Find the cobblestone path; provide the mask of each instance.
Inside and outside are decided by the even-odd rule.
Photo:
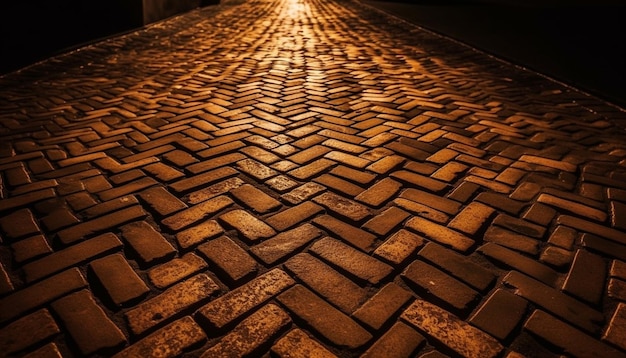
[[[0,355],[38,357],[243,357],[590,357],[626,357],[626,153],[625,112],[609,104],[373,10],[355,0],[247,0],[207,7],[46,61],[0,78]]]

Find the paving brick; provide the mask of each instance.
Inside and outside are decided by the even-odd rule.
[[[168,186],[177,193],[185,193],[216,182],[239,174],[236,170],[229,167],[223,167],[206,172],[177,181]]]
[[[626,281],[618,280],[620,279],[610,278],[608,283],[607,288],[608,297],[623,301],[626,300]]]
[[[322,158],[304,166],[299,167],[288,172],[289,175],[297,179],[302,180],[307,180],[320,173],[323,172],[332,167],[337,163],[328,159]]]
[[[125,241],[132,249],[133,253],[135,253],[142,264],[150,266],[168,259],[176,255],[177,251],[154,227],[144,221],[138,221],[122,226],[120,230]]]
[[[60,330],[55,321],[47,309],[41,309],[33,313],[23,317],[7,325],[0,329],[0,350],[8,356],[51,338],[60,333]]]
[[[221,156],[212,159],[206,160],[189,165],[185,169],[194,174],[198,174],[210,170],[215,169],[226,166],[229,166],[237,162],[246,158],[246,156],[240,153],[233,153]]]
[[[526,300],[503,289],[499,288],[487,298],[483,305],[478,308],[476,312],[468,321],[468,322],[502,341],[506,340],[507,338],[520,323],[525,315],[528,304]]]
[[[254,274],[258,268],[257,262],[241,247],[226,236],[222,236],[199,246],[197,250],[226,277],[228,282],[238,282]]]
[[[205,334],[202,330],[193,320],[190,316],[186,316],[171,323],[140,340],[113,356],[114,358],[135,357],[157,357],[176,357],[181,355],[187,350],[204,342],[207,338]]]
[[[397,265],[402,263],[422,246],[425,240],[421,237],[404,229],[401,229],[386,240],[380,245],[376,249],[373,253],[375,257],[391,263]]]
[[[322,207],[311,202],[305,202],[294,207],[287,209],[267,218],[266,222],[275,229],[281,231],[288,229],[315,215],[324,210]]]
[[[491,207],[478,202],[471,202],[454,217],[447,226],[452,229],[457,230],[469,235],[473,235],[480,231],[487,223],[494,213],[496,211]]]
[[[311,246],[310,251],[321,257],[322,259],[331,263],[339,267],[343,270],[359,278],[372,284],[377,284],[392,272],[392,267],[374,258],[339,241],[328,237],[317,241]]]
[[[16,196],[11,196],[13,197],[3,199],[0,203],[0,212],[4,212],[4,211],[18,208],[36,203],[36,202],[52,198],[54,198],[56,195],[53,189],[47,188],[39,191],[31,192]]]
[[[217,298],[200,308],[197,312],[197,319],[201,320],[203,324],[214,329],[221,329],[235,321],[248,312],[263,304],[289,287],[295,284],[292,278],[288,276],[285,272],[279,269],[272,269],[272,270]]]
[[[187,205],[169,192],[165,187],[152,187],[139,193],[139,197],[148,204],[149,207],[160,216],[167,216],[179,211],[186,209]]]
[[[23,263],[46,255],[52,253],[52,249],[49,244],[46,238],[42,235],[37,235],[26,239],[21,240],[16,242],[11,245],[11,249],[13,253],[13,259],[18,263]]]
[[[139,179],[123,185],[99,192],[97,195],[102,201],[106,201],[121,197],[150,187],[158,184],[158,182],[151,178],[147,177],[144,177]]]
[[[329,188],[333,189],[337,192],[345,194],[348,196],[353,197],[358,195],[362,193],[365,189],[348,181],[334,176],[329,174],[324,174],[312,179],[316,182]]]
[[[233,200],[224,195],[220,195],[200,203],[187,209],[168,217],[160,222],[171,230],[177,231],[193,224],[226,208],[233,204]]]
[[[602,313],[586,305],[580,301],[570,296],[516,271],[512,271],[504,277],[503,283],[515,287],[515,294],[524,298],[575,325],[591,333],[597,333],[605,319]]]
[[[427,237],[444,245],[449,246],[460,252],[466,252],[474,245],[474,241],[460,233],[422,218],[418,217],[412,217],[405,225],[405,227],[420,233]]]
[[[336,358],[337,356],[329,351],[321,344],[310,337],[304,332],[297,328],[295,328],[281,338],[272,346],[271,351],[272,353],[281,358],[285,358],[289,357],[296,358],[306,358],[310,357],[323,358]]]
[[[484,240],[490,242],[534,256],[536,256],[539,252],[541,242],[532,238],[495,226],[490,226],[484,234]]]
[[[540,310],[535,310],[524,326],[525,329],[541,337],[562,350],[566,353],[574,356],[603,357],[625,357],[626,355],[612,347],[602,343],[591,336],[563,322],[551,315]]]
[[[490,258],[507,266],[530,276],[548,285],[554,285],[557,281],[558,277],[558,273],[549,267],[542,264],[528,257],[494,243],[487,243],[479,248],[478,251]]]
[[[390,207],[378,215],[374,217],[365,223],[362,227],[367,230],[381,236],[385,236],[395,228],[397,227],[409,217],[410,217],[410,214],[403,210],[396,207]]]
[[[388,178],[384,178],[376,183],[365,191],[354,198],[358,201],[374,207],[379,207],[387,201],[399,191],[402,186],[402,184],[392,179]]]
[[[1,218],[0,221],[0,226],[5,234],[5,237],[13,240],[28,236],[39,234],[40,230],[38,225],[32,213],[29,209],[22,209],[20,210],[14,211],[10,214]]]
[[[607,275],[607,268],[603,258],[601,256],[579,249],[577,251],[563,286],[563,291],[597,306],[600,302],[604,291],[604,282]]]
[[[289,315],[276,305],[272,304],[267,304],[251,315],[234,328],[215,345],[204,352],[201,357],[205,358],[214,357],[233,357],[252,356],[256,351],[276,337],[291,321]]]
[[[402,322],[397,322],[360,357],[365,358],[383,357],[394,358],[401,358],[414,356],[414,352],[423,344],[425,343],[426,339],[414,329]],[[425,357],[423,355],[419,357]]]
[[[379,330],[387,322],[407,303],[412,299],[411,293],[403,288],[392,282],[386,285],[382,288],[371,298],[366,302],[357,310],[353,313],[353,317],[374,330]]]
[[[396,179],[406,183],[409,185],[414,185],[418,187],[424,188],[435,193],[440,192],[447,188],[447,184],[443,182],[419,174],[404,170],[391,172],[390,176]]]
[[[572,250],[574,243],[577,238],[578,234],[575,230],[565,226],[557,226],[552,233],[549,238],[548,242],[553,245],[558,246],[567,250]]]
[[[402,272],[402,277],[407,280],[417,288],[419,294],[425,294],[429,296],[449,307],[456,312],[463,313],[468,311],[479,296],[478,292],[453,277],[422,261],[415,260]]]
[[[16,291],[0,300],[0,323],[17,317],[24,313],[41,306],[55,299],[73,291],[86,287],[87,283],[80,272],[77,268],[72,268],[49,278]]]
[[[194,253],[188,253],[179,258],[173,259],[161,265],[155,267],[148,271],[148,277],[151,283],[157,288],[162,289],[167,287],[204,269],[208,266],[205,261]]]
[[[295,315],[305,322],[305,324],[323,336],[337,346],[355,349],[360,347],[367,343],[373,336],[348,316],[344,314],[307,289],[300,285],[296,285],[278,296],[278,301],[285,306]]]
[[[586,218],[595,220],[599,222],[603,222],[607,219],[608,215],[603,211],[572,201],[563,199],[552,195],[546,194],[542,194],[538,197],[537,201],[544,204],[552,206],[577,214]]]
[[[256,212],[263,214],[275,210],[281,206],[280,202],[262,191],[249,184],[244,184],[236,188],[233,188],[230,192],[235,198]]]
[[[27,264],[23,266],[23,268],[27,281],[31,282],[42,278],[71,267],[85,262],[96,257],[121,249],[123,245],[115,234],[107,233],[64,249]]]
[[[252,242],[269,238],[277,234],[270,226],[269,227],[266,223],[245,211],[237,209],[238,210],[233,210],[221,215],[220,220],[237,230],[244,238]]]
[[[306,223],[298,227],[288,231],[282,232],[272,238],[262,242],[257,245],[253,246],[250,250],[253,254],[267,264],[272,265],[305,246],[314,239],[322,235],[321,231],[310,224]]]
[[[557,214],[556,210],[546,205],[540,203],[534,202],[530,207],[522,216],[523,219],[534,223],[539,225],[548,226],[552,221]]]
[[[496,357],[503,351],[504,347],[495,339],[489,335],[461,320],[457,317],[442,309],[432,304],[422,300],[417,300],[408,308],[402,314],[401,318],[428,336],[433,338],[441,343],[461,356],[474,357]]]
[[[501,194],[495,193],[485,192],[478,195],[475,200],[492,207],[496,209],[499,209],[511,215],[516,216],[521,212],[525,205],[525,203],[513,200]]]
[[[321,145],[317,145],[310,147],[300,151],[295,154],[288,157],[287,159],[293,162],[301,165],[306,164],[320,158],[327,153],[331,151],[331,149]]]
[[[90,206],[85,209],[80,213],[84,221],[85,219],[91,219],[108,214],[136,205],[140,204],[134,195],[128,195],[97,204]]]
[[[376,179],[376,175],[360,170],[353,169],[342,165],[338,165],[331,170],[330,174],[337,176],[356,183],[360,185],[368,185],[372,183]]]
[[[294,189],[288,193],[282,195],[281,198],[292,204],[298,204],[313,197],[327,189],[323,186],[312,182],[308,182]]]
[[[626,304],[619,302],[611,318],[607,328],[602,337],[602,340],[610,343],[622,349],[626,349],[626,340],[623,338],[626,337]]]
[[[409,188],[403,191],[400,196],[402,198],[414,201],[425,205],[446,213],[452,215],[454,215],[458,213],[460,209],[460,204],[452,200],[436,195],[431,194],[427,192],[421,190]]]
[[[250,159],[244,159],[236,163],[239,170],[253,177],[258,180],[265,180],[275,176],[279,174],[278,172],[272,169],[257,161]]]
[[[285,268],[304,284],[344,312],[348,314],[352,313],[366,299],[367,291],[316,258],[306,253],[300,253],[288,260],[285,264]]]
[[[560,225],[564,225],[575,229],[597,235],[611,240],[626,246],[626,233],[595,223],[582,219],[566,215],[560,215],[557,219],[556,223]]]
[[[582,236],[581,241],[582,246],[591,250],[605,255],[610,257],[615,258],[626,261],[626,253],[624,250],[625,245],[619,244],[614,242],[610,240],[606,240],[597,236],[584,233]]]
[[[210,299],[213,294],[220,290],[219,286],[209,277],[205,274],[199,274],[169,288],[160,294],[144,302],[125,312],[125,316],[128,322],[129,328],[134,335],[139,335],[166,321],[181,315],[206,301]]]
[[[194,247],[209,239],[214,238],[224,233],[224,229],[220,226],[218,222],[214,220],[207,220],[199,224],[188,228],[182,231],[177,233],[175,237],[179,247],[184,250]]]
[[[394,204],[411,213],[422,217],[440,224],[444,224],[449,221],[450,218],[449,215],[441,211],[435,209],[429,206],[406,199],[402,198],[396,198],[393,202]]]
[[[430,262],[477,290],[483,292],[487,290],[491,285],[496,277],[494,273],[487,269],[473,262],[468,258],[434,243],[430,242],[424,248],[419,251],[418,255],[422,258]]]
[[[106,291],[109,297],[114,304],[120,306],[132,301],[139,299],[149,293],[149,289],[128,263],[122,255],[118,254],[114,254],[92,261],[89,265],[90,269],[94,272],[99,281]]]
[[[126,223],[144,218],[148,214],[139,206],[135,205],[94,219],[89,221],[83,222],[74,226],[62,230],[57,234],[60,240],[64,244],[70,244],[88,237],[103,231],[112,230]]]
[[[25,358],[63,358],[60,351],[55,343],[49,343],[38,349],[30,353],[23,356]]]
[[[330,192],[326,192],[315,197],[313,201],[325,207],[329,210],[344,218],[357,222],[362,220],[371,215],[370,210],[366,207],[354,201]]]
[[[193,192],[189,194],[188,200],[189,204],[195,205],[207,200],[223,194],[228,193],[232,189],[236,188],[244,184],[242,180],[236,177],[234,177],[216,183],[209,186],[205,188]]]

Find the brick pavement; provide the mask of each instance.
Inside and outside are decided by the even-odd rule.
[[[265,357],[427,357],[446,356],[489,357],[626,357],[626,113],[619,108],[386,15],[351,0],[247,0],[204,8],[81,49],[0,78],[0,355],[44,357],[112,356]]]

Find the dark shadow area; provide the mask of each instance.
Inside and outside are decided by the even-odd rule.
[[[543,74],[626,108],[626,20],[626,1],[543,1],[485,0],[481,1],[463,0],[430,0],[398,1],[366,0],[364,2],[428,29],[448,36],[513,63]]]

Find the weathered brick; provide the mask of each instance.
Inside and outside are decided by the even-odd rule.
[[[417,232],[421,233],[427,237],[444,245],[449,246],[460,252],[466,252],[474,245],[474,241],[466,236],[458,232],[419,217],[412,217],[404,226]]]
[[[323,186],[312,182],[308,182],[294,189],[288,193],[282,195],[281,198],[285,200],[294,205],[298,204],[313,197],[319,193],[324,191],[327,189]]]
[[[495,211],[493,208],[478,202],[471,202],[448,224],[448,227],[470,235],[476,234],[482,227],[484,227],[489,219]]]
[[[526,253],[533,256],[537,255],[539,253],[540,245],[539,241],[529,237],[495,226],[491,226],[485,233],[483,237],[485,241],[496,243],[502,246]]]
[[[144,218],[147,214],[142,208],[141,206],[132,206],[127,208],[87,221],[60,231],[57,235],[63,244],[69,244],[84,239],[89,236],[105,231],[114,229],[126,223]]]
[[[282,211],[266,219],[266,222],[275,229],[281,231],[288,229],[310,218],[323,211],[323,207],[308,201]]]
[[[394,324],[391,328],[366,351],[360,356],[363,358],[374,358],[378,357],[397,358],[402,358],[414,356],[414,352],[427,340],[414,329],[400,321]],[[427,355],[420,355],[423,358]]]
[[[11,247],[13,254],[13,258],[16,262],[21,263],[46,255],[52,253],[52,250],[46,238],[42,235],[37,235],[32,237],[18,241],[12,244]]]
[[[435,209],[429,206],[406,199],[402,198],[397,198],[392,202],[396,205],[406,210],[414,215],[420,216],[422,217],[440,224],[444,224],[449,221],[449,215],[441,211]]]
[[[188,279],[169,288],[162,293],[144,302],[125,312],[126,319],[133,334],[138,335],[164,322],[182,314],[205,301],[210,299],[213,294],[219,291],[219,286],[210,278],[205,274],[199,274]]]
[[[526,203],[510,199],[507,196],[496,193],[488,192],[483,192],[478,195],[475,199],[477,201],[485,204],[494,208],[499,209],[512,215],[517,216],[522,210],[526,204]]]
[[[199,319],[208,326],[212,328],[221,329],[230,324],[243,315],[269,300],[295,283],[285,272],[279,269],[274,269],[217,298],[205,305],[196,312]]]
[[[233,210],[221,215],[220,220],[237,230],[243,237],[250,241],[255,241],[269,238],[277,234],[270,226],[269,227],[266,223],[245,211],[237,209],[238,210]]]
[[[497,289],[476,312],[468,321],[468,322],[493,336],[498,339],[505,340],[519,324],[526,312],[528,306],[528,302],[522,298],[511,293],[503,289]]]
[[[307,180],[316,175],[328,169],[337,163],[333,161],[325,158],[322,158],[306,165],[299,167],[288,172],[289,175],[297,179],[302,180]]]
[[[148,276],[153,285],[161,289],[169,286],[200,271],[208,266],[205,261],[194,253],[187,253],[180,258],[176,258],[154,268],[148,271]]]
[[[574,243],[577,238],[578,234],[575,230],[568,227],[559,225],[555,229],[550,236],[548,242],[553,245],[563,248],[567,250],[572,250]]]
[[[41,220],[45,228],[50,231],[57,231],[60,229],[79,223],[80,221],[74,214],[72,211],[65,207],[58,207],[51,212]]]
[[[382,288],[371,298],[366,302],[357,310],[353,313],[353,317],[373,329],[378,330],[403,306],[412,298],[411,293],[396,284],[392,282]]]
[[[27,264],[23,266],[27,281],[31,282],[50,275],[73,266],[83,263],[91,259],[122,248],[122,244],[115,234],[107,233],[66,248],[44,257],[36,261]]]
[[[329,174],[323,174],[312,179],[315,180],[314,181],[329,188],[333,189],[337,192],[343,193],[351,197],[356,196],[360,194],[365,190],[359,186],[348,181]]]
[[[367,291],[319,260],[309,254],[301,253],[291,258],[285,263],[285,267],[302,282],[317,293],[346,313],[350,314],[364,301],[367,295]]]
[[[597,235],[611,240],[626,246],[626,233],[617,230],[598,224],[578,218],[566,215],[560,215],[557,219],[557,224],[566,226],[582,231]]]
[[[259,180],[265,180],[280,174],[276,171],[268,167],[263,164],[251,159],[244,159],[236,163],[239,170]]]
[[[523,155],[518,159],[521,161],[534,164],[538,164],[544,166],[561,170],[568,172],[574,172],[577,170],[577,166],[568,162],[555,160],[537,156],[529,155]]]
[[[271,352],[281,358],[306,358],[310,357],[323,358],[337,358],[337,356],[332,353],[321,344],[310,337],[306,333],[296,327],[277,341],[271,348]]]
[[[206,335],[190,316],[186,316],[173,322],[138,341],[129,347],[113,356],[114,358],[153,357],[177,357],[184,353],[187,349],[202,343],[207,339]]]
[[[602,313],[598,311],[570,296],[544,284],[532,278],[515,271],[512,271],[504,277],[503,283],[515,287],[515,294],[524,298],[577,326],[591,333],[597,333],[604,321],[604,317]]]
[[[600,256],[589,252],[585,250],[578,249],[563,286],[563,291],[590,303],[597,305],[600,301],[604,292],[604,282],[607,275],[607,268],[603,258]]]
[[[548,226],[556,215],[557,211],[551,207],[540,203],[534,202],[530,207],[522,216],[523,219],[534,223],[540,225],[544,226]]]
[[[68,330],[71,336],[83,355],[89,355],[106,349],[115,348],[122,346],[126,343],[126,338],[121,331],[111,320],[96,302],[90,292],[85,289],[62,298],[52,303],[52,307],[63,323],[64,327]]]
[[[374,256],[382,259],[396,265],[400,264],[406,260],[410,256],[420,247],[424,244],[424,239],[417,235],[406,230],[401,229],[390,237],[377,248],[374,252]]]
[[[371,340],[372,335],[350,318],[304,287],[300,285],[296,285],[278,296],[278,301],[302,320],[309,326],[337,346],[353,349],[359,348]]]
[[[381,236],[387,235],[391,231],[398,226],[411,215],[405,211],[394,206],[387,209],[380,214],[374,217],[365,223],[362,227],[367,230]]]
[[[473,262],[468,258],[434,243],[427,243],[425,247],[418,253],[419,256],[429,261],[458,279],[480,291],[486,291],[495,279],[495,274],[487,269]]]
[[[541,337],[562,350],[567,354],[579,357],[626,357],[624,353],[619,351],[614,348],[603,343],[589,335],[563,322],[551,315],[540,310],[535,310],[524,326],[525,329]]]
[[[128,263],[122,255],[118,254],[114,254],[100,259],[95,260],[90,263],[90,268],[95,274],[101,284],[105,289],[109,297],[114,304],[119,306],[138,299],[146,295],[150,290]]]
[[[139,221],[128,224],[121,227],[121,232],[123,237],[138,257],[141,263],[150,266],[154,264],[168,259],[174,256],[177,251],[156,229],[149,224],[143,221]]]
[[[220,195],[184,210],[166,218],[160,222],[171,230],[177,231],[201,220],[206,217],[216,213],[224,209],[233,204],[233,200],[226,196]]]
[[[371,215],[371,214],[368,208],[351,200],[330,192],[326,192],[312,199],[317,203],[325,207],[329,210],[344,218],[357,222]]]
[[[626,304],[622,302],[619,302],[612,316],[607,328],[602,337],[602,340],[613,344],[621,349],[626,350],[626,340],[623,338],[626,337]]]
[[[55,343],[50,343],[30,353],[23,356],[23,358],[62,358],[61,352]]]
[[[457,317],[442,309],[432,304],[422,300],[417,300],[408,308],[404,312],[400,317],[416,328],[427,335],[442,343],[447,347],[462,356],[471,357],[495,357],[499,355],[504,348],[498,341],[489,335],[461,320]]]
[[[90,206],[81,212],[84,220],[88,218],[90,219],[107,214],[114,212],[136,205],[140,204],[134,195],[129,195],[104,202]]]
[[[574,257],[574,253],[556,246],[549,245],[543,249],[540,255],[539,260],[540,262],[545,263],[559,270],[569,267]]]
[[[396,171],[390,174],[390,176],[401,181],[406,183],[410,185],[414,185],[428,190],[434,192],[440,192],[447,188],[447,183],[439,181],[435,179],[405,170],[399,170],[401,171]]]
[[[230,331],[227,335],[220,339],[217,343],[202,354],[201,358],[222,357],[236,357],[251,356],[262,346],[266,344],[276,337],[291,321],[289,315],[276,305],[272,304],[267,304],[244,320]]]
[[[535,260],[503,247],[494,243],[487,243],[479,248],[478,251],[490,258],[507,266],[537,279],[548,285],[554,285],[557,281],[558,277],[558,273],[549,267],[540,263]]]
[[[610,278],[608,283],[607,288],[608,297],[616,299],[622,301],[626,301],[626,281],[621,280],[614,278]]]
[[[402,277],[417,286],[420,294],[432,295],[437,300],[441,301],[455,311],[461,313],[467,312],[470,307],[478,298],[480,294],[460,281],[432,266],[422,261],[416,260],[411,263],[402,273]]]
[[[345,166],[339,165],[331,170],[330,174],[337,176],[356,183],[362,185],[369,185],[376,179],[376,175],[359,170],[353,169]]]
[[[106,201],[121,197],[150,187],[158,184],[158,182],[153,179],[148,177],[146,177],[136,180],[122,186],[115,187],[98,193],[98,196],[102,201]]]
[[[402,186],[402,184],[392,179],[388,178],[385,178],[380,181],[376,183],[365,191],[355,197],[355,201],[356,200],[374,207],[378,207],[387,201],[399,191]]]
[[[321,145],[316,145],[311,147],[310,147],[300,151],[295,154],[288,157],[287,159],[293,162],[301,165],[306,164],[321,157],[332,150]]]
[[[223,233],[224,229],[214,220],[207,220],[197,225],[184,230],[176,234],[176,240],[179,246],[184,250],[191,248],[211,238],[213,238]]]
[[[0,350],[3,354],[10,355],[23,350],[36,344],[52,337],[60,333],[59,327],[47,309],[41,309],[33,313],[23,317],[7,325],[0,329]]]
[[[0,226],[8,239],[17,239],[23,237],[35,235],[40,233],[39,227],[32,213],[29,209],[23,209],[15,211],[10,214],[1,218],[0,221]]]
[[[238,282],[254,274],[258,268],[257,262],[241,247],[225,235],[198,246],[197,250],[225,276],[229,282]]]
[[[572,201],[563,199],[556,196],[551,195],[547,194],[542,194],[538,197],[537,201],[541,203],[559,208],[579,215],[587,218],[595,220],[599,222],[603,222],[607,219],[608,215],[603,211]]]
[[[280,193],[284,193],[293,188],[298,186],[298,182],[295,181],[283,175],[279,175],[270,179],[265,182],[271,188],[275,191]]]
[[[174,183],[169,185],[169,187],[178,193],[184,193],[198,188],[203,187],[218,181],[237,175],[238,173],[236,170],[229,167],[222,167],[217,169],[180,180]]]
[[[163,187],[152,187],[139,193],[139,197],[148,204],[148,206],[160,216],[166,216],[187,208],[187,205],[173,195]]]
[[[36,203],[36,202],[52,198],[56,196],[54,189],[47,188],[45,189],[20,195],[2,199],[0,202],[0,212],[4,212],[4,211],[18,208]]]
[[[281,203],[277,200],[260,190],[249,184],[245,184],[233,189],[230,192],[234,197],[257,213],[263,214],[274,210],[280,207]]]
[[[310,250],[323,259],[359,278],[372,284],[377,284],[391,273],[394,268],[374,258],[339,241],[326,236],[312,245]]]
[[[460,208],[460,204],[455,201],[417,189],[410,188],[405,190],[401,193],[400,197],[406,199],[419,203],[420,203],[433,208],[451,215],[455,215],[459,212]]]
[[[283,232],[259,244],[252,247],[250,251],[268,265],[272,265],[295,251],[303,247],[314,239],[322,235],[321,231],[310,224],[306,223],[291,230]]]
[[[39,307],[57,298],[87,286],[87,283],[77,267],[68,270],[34,284],[17,291],[1,299],[0,300],[0,322],[4,322],[19,316],[26,312]]]
[[[190,193],[188,199],[189,204],[194,205],[215,197],[229,192],[232,189],[244,184],[243,180],[236,177],[231,177],[233,178],[226,179],[194,192]]]

